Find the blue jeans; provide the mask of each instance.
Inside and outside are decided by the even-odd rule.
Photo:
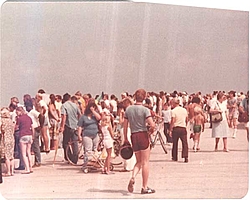
[[[35,157],[35,164],[40,164],[41,162],[41,156],[39,143],[40,131],[39,131],[35,129],[35,134],[34,139],[32,145],[32,149],[34,153]]]

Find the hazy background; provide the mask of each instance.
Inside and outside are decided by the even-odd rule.
[[[101,91],[118,95],[122,92],[127,91],[132,93],[139,87],[158,92],[161,90],[170,92],[174,90],[209,93],[215,90],[234,90],[247,92],[249,84],[249,12],[204,8],[146,3],[110,2],[78,2],[70,3],[6,3],[2,5],[1,18],[2,37],[1,42],[1,95],[0,106],[8,105],[10,97],[17,96],[22,101],[23,94],[28,93],[34,96],[38,89],[42,88],[49,93],[63,94],[67,92],[73,95],[78,89],[83,93],[101,94]]]

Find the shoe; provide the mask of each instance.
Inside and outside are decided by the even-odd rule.
[[[191,133],[190,135],[190,139],[194,138],[194,133]]]
[[[33,168],[40,167],[42,165],[40,163],[36,163],[31,167]]]
[[[155,190],[148,187],[146,188],[148,189],[143,189],[142,187],[141,192],[141,194],[150,194],[155,193]]]
[[[26,168],[24,167],[17,167],[19,168],[15,168],[15,170],[24,170]]]
[[[134,178],[131,178],[128,186],[128,190],[131,194],[132,193],[134,189],[134,185],[135,181]]]
[[[178,161],[178,159],[172,158],[172,161]]]
[[[227,149],[223,149],[224,152],[229,152],[229,150]]]
[[[188,163],[188,158],[185,158],[184,161],[186,163]]]

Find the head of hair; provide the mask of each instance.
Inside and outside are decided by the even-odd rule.
[[[195,103],[200,104],[201,100],[198,96],[194,96],[192,99],[192,103]]]
[[[233,97],[237,96],[236,95],[235,96],[236,92],[232,90],[228,93],[231,94],[233,95]]]
[[[142,101],[146,98],[146,94],[147,94],[145,90],[143,89],[138,89],[135,93],[135,98],[136,102],[144,102]]]
[[[76,102],[74,101],[78,101],[77,97],[75,96],[71,96],[71,101]]]
[[[42,89],[40,89],[39,88],[38,93],[43,94],[46,92]]]
[[[23,107],[22,106],[18,106],[16,109],[16,111],[20,111],[23,115],[25,112],[25,111]]]
[[[69,100],[70,100],[70,96],[71,98],[70,94],[66,93],[63,95],[62,103],[64,103]]]
[[[58,100],[62,100],[62,96],[60,95],[56,95],[56,97]]]
[[[9,107],[10,111],[14,111],[17,107],[17,105],[12,103],[10,103]]]
[[[92,107],[94,107],[96,110],[97,106],[94,99],[92,100],[90,100],[87,105],[85,109],[84,114],[87,115],[91,114],[93,112],[89,109]]]
[[[1,111],[0,115],[1,113],[1,118],[10,118],[11,116],[10,117],[10,112],[9,108],[5,107],[3,107],[2,109],[1,107]]]
[[[219,92],[217,95],[217,100],[221,100],[219,99],[223,98],[224,94],[223,92]]]

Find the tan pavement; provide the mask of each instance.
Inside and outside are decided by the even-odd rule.
[[[201,151],[196,153],[192,152],[192,141],[189,139],[189,163],[183,163],[183,159],[181,159],[181,143],[179,140],[179,161],[175,162],[171,161],[171,146],[169,146],[169,153],[165,155],[159,144],[152,150],[150,160],[150,169],[149,186],[156,190],[155,194],[140,195],[141,185],[141,172],[136,178],[134,194],[127,192],[127,185],[130,178],[131,172],[119,172],[123,165],[115,166],[114,170],[115,174],[109,175],[102,175],[100,171],[84,174],[78,167],[62,162],[62,152],[59,151],[56,160],[55,166],[52,165],[53,161],[54,151],[52,151],[47,155],[42,153],[42,161],[43,165],[39,168],[34,168],[34,173],[28,175],[17,173],[12,177],[4,177],[4,181],[0,186],[0,191],[3,197],[7,199],[55,199],[59,198],[64,199],[93,199],[139,199],[143,198],[154,199],[195,198],[193,199],[210,198],[216,199],[223,198],[242,198],[248,193],[249,177],[249,165],[248,142],[246,138],[246,131],[239,128],[236,139],[228,138],[228,146],[231,151],[227,153],[222,151],[222,141],[220,141],[219,147],[220,151],[214,153],[214,139],[211,138],[211,129],[206,128],[201,137]],[[113,161],[117,163],[122,159],[117,158]]]

